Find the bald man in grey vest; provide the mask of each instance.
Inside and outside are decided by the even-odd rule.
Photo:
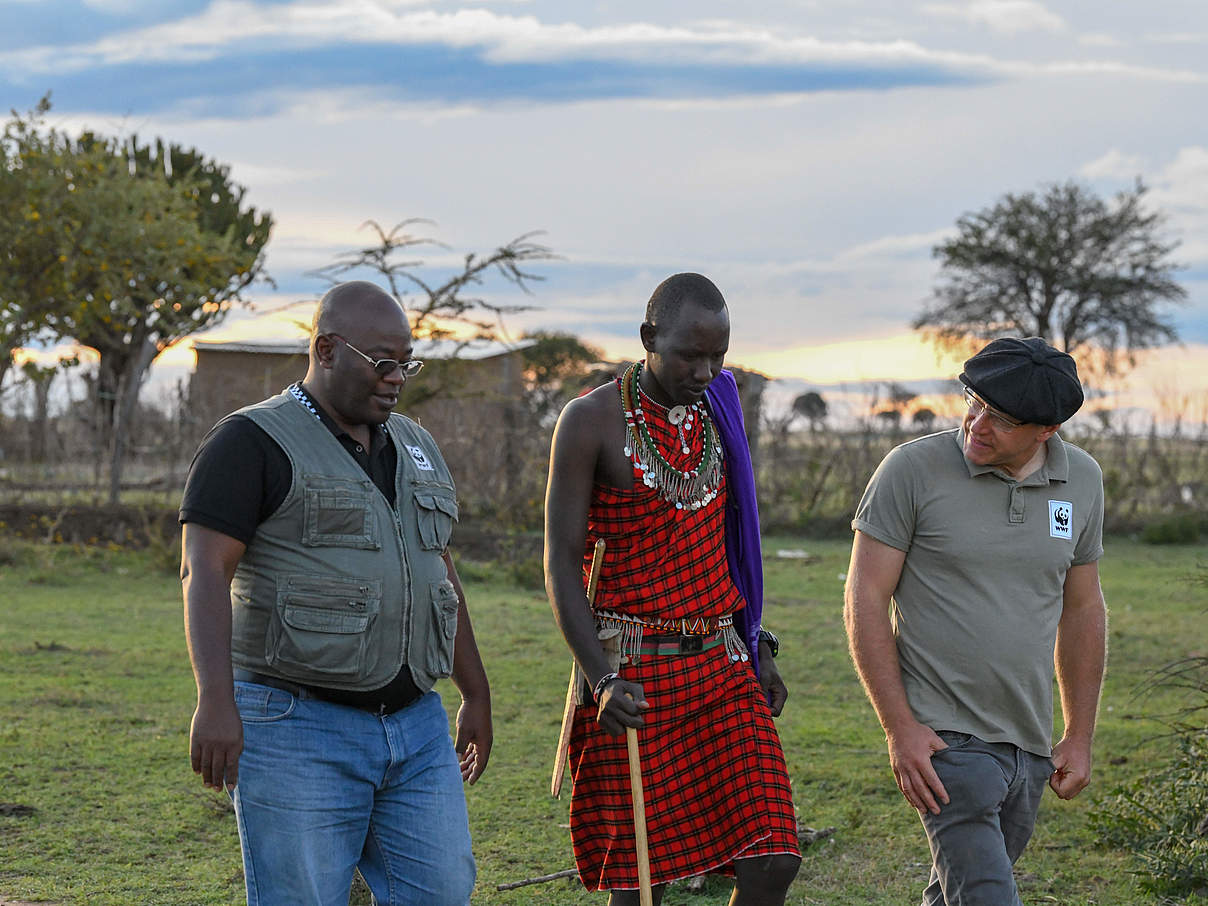
[[[492,743],[490,691],[448,545],[458,509],[452,477],[431,434],[393,410],[408,379],[419,373],[407,317],[394,298],[370,283],[336,285],[316,309],[306,377],[280,394],[227,416],[206,436],[193,462],[182,502],[185,629],[199,694],[190,740],[192,766],[208,787],[230,790],[238,819],[248,906],[347,906],[354,870],[359,870],[380,906],[460,906],[468,901],[476,877],[462,783],[476,781],[486,767]],[[463,699],[453,741],[435,681],[450,674]]]
[[[852,520],[855,537],[846,588],[845,620],[854,663],[886,734],[891,766],[901,793],[920,814],[933,856],[931,877],[923,897],[924,906],[1019,906],[1012,868],[1030,838],[1046,783],[1063,800],[1077,795],[1090,781],[1093,738],[1105,660],[1105,609],[1097,568],[1102,549],[1103,477],[1095,460],[1056,433],[1084,401],[1074,359],[1037,338],[996,339],[966,362],[962,375],[967,409],[960,427],[909,442],[892,450],[874,474]],[[1054,661],[1064,719],[1064,735],[1052,746]]]

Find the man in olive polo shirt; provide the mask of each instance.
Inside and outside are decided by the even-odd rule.
[[[1077,795],[1090,781],[1092,743],[1105,660],[1105,608],[1096,565],[1102,554],[1103,475],[1091,456],[1062,440],[1056,431],[1084,402],[1074,359],[1034,337],[996,339],[964,364],[967,412],[960,427],[908,442],[891,451],[875,472],[852,520],[855,536],[845,595],[845,620],[853,661],[887,736],[891,766],[901,793],[920,814],[934,858],[923,900],[925,906],[1009,906],[1021,903],[1011,870],[1031,835],[1045,782],[1064,800]],[[1064,719],[1064,736],[1052,747],[1054,660]]]

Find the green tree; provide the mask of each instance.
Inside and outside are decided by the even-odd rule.
[[[601,361],[603,357],[602,350],[582,342],[578,337],[565,332],[536,331],[525,334],[525,339],[535,341],[520,352],[524,362],[524,379],[527,405],[533,417],[540,423],[549,423],[571,397],[581,390],[590,373],[590,366]]]
[[[1176,330],[1166,316],[1165,306],[1185,300],[1186,292],[1173,278],[1176,266],[1169,257],[1179,243],[1162,239],[1163,216],[1144,207],[1146,188],[1139,180],[1133,189],[1119,193],[1111,204],[1075,182],[1050,185],[1041,193],[1008,194],[987,209],[963,215],[957,222],[957,235],[932,249],[942,266],[932,302],[911,324],[945,348],[964,349],[1004,335],[1035,335],[1080,358],[1091,370],[1109,373],[1135,363],[1135,352],[1178,339]]]
[[[15,114],[5,135],[13,135],[19,158],[23,154],[22,139],[36,153],[23,155],[24,165],[9,173],[29,187],[28,206],[36,216],[9,220],[17,240],[43,253],[30,269],[48,261],[36,293],[26,288],[24,317],[32,311],[53,334],[92,348],[99,354],[94,402],[110,461],[109,500],[117,501],[126,446],[141,387],[152,361],[167,345],[221,320],[263,268],[263,250],[271,228],[271,216],[242,206],[243,189],[230,183],[226,167],[203,159],[198,153],[156,143],[156,157],[134,139],[122,142],[86,133],[76,140],[44,128],[41,119],[50,106],[44,101],[28,120]],[[17,265],[1,285],[20,284],[24,265]]]
[[[75,221],[70,212],[76,205],[76,177],[106,163],[103,151],[78,152],[63,134],[38,129],[51,106],[45,97],[25,117],[13,111],[0,140],[0,388],[13,364],[13,352],[42,333],[52,312],[69,301],[65,279],[67,231]]]

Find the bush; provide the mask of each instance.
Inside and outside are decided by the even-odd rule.
[[[1151,773],[1106,801],[1092,816],[1092,825],[1103,842],[1132,850],[1142,865],[1136,872],[1142,888],[1154,893],[1171,895],[1208,894],[1208,732],[1179,736],[1179,754],[1174,764]]]
[[[1175,725],[1169,739],[1177,740],[1177,753],[1171,763],[1144,774],[1106,800],[1091,814],[1092,826],[1102,842],[1131,850],[1143,866],[1135,872],[1142,888],[1154,893],[1176,896],[1196,894],[1208,896],[1208,726],[1197,726],[1184,722]],[[1181,687],[1192,691],[1199,700],[1183,712],[1184,718],[1208,715],[1208,657],[1195,657],[1164,667],[1152,684]]]
[[[1141,531],[1140,538],[1143,542],[1151,544],[1174,544],[1195,543],[1199,541],[1203,516],[1193,512],[1184,512],[1167,516],[1148,522]]]

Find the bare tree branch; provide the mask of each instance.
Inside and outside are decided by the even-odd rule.
[[[417,224],[435,225],[431,220],[410,217],[388,230],[372,219],[361,226],[371,228],[377,240],[375,244],[340,254],[334,262],[310,273],[332,284],[354,277],[358,272],[369,271],[384,279],[390,292],[408,314],[415,335],[427,338],[447,338],[454,332],[440,322],[453,322],[472,327],[475,338],[495,339],[504,333],[503,323],[506,316],[532,310],[535,306],[492,302],[485,295],[469,294],[470,288],[480,286],[493,273],[531,295],[530,283],[546,279],[526,268],[529,262],[557,259],[551,249],[535,241],[540,232],[525,233],[486,254],[468,253],[462,258],[459,269],[438,283],[424,274],[426,261],[410,253],[417,247],[450,248],[438,240],[407,232]]]

